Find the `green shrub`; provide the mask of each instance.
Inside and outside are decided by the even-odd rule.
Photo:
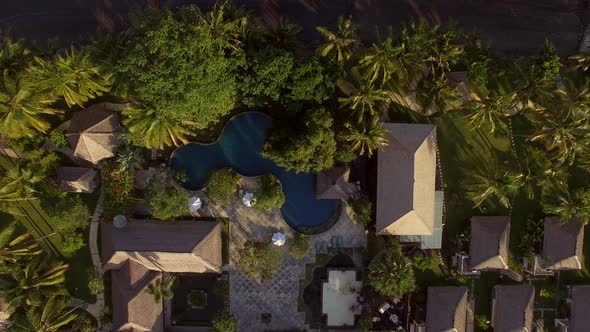
[[[95,269],[91,267],[88,271],[89,278],[88,279],[88,287],[90,291],[91,294],[95,295],[104,292],[104,283],[102,275]]]
[[[371,222],[372,210],[372,202],[365,197],[356,199],[352,198],[348,199],[348,203],[351,208],[353,212],[353,219],[356,224],[367,227]]]
[[[296,233],[292,243],[289,247],[289,253],[292,257],[297,259],[301,259],[307,256],[310,250],[311,245],[310,244],[309,238],[302,234]]]
[[[227,311],[222,312],[218,313],[211,323],[216,332],[237,332],[237,322],[233,316]]]
[[[235,193],[240,176],[230,168],[223,168],[214,171],[207,181],[205,188],[205,195],[213,202],[217,204],[228,204],[230,196]]]
[[[88,313],[84,313],[77,316],[72,325],[71,331],[80,332],[93,332],[97,331],[97,326],[96,322],[93,317],[89,314]]]
[[[424,271],[431,271],[443,264],[442,259],[437,255],[427,255],[425,256],[416,256],[413,258],[413,262],[414,266],[417,270]]]
[[[267,174],[260,177],[260,189],[256,193],[256,205],[254,205],[254,208],[260,211],[266,211],[270,210],[274,208],[280,208],[284,204],[285,200],[285,196],[283,192],[279,182],[275,176],[271,174]]]
[[[125,214],[133,202],[134,186],[134,178],[129,171],[124,171],[118,170],[117,165],[113,162],[109,162],[104,165],[102,171],[101,170],[102,182],[105,190],[104,209],[104,219],[110,219],[118,214]]]
[[[187,214],[188,210],[187,206],[188,194],[187,194],[173,187],[167,186],[157,175],[153,180],[146,194],[146,199],[149,205],[153,217],[162,220],[170,220]]]
[[[60,147],[66,146],[68,143],[68,141],[65,135],[62,131],[58,130],[53,130],[50,134],[50,139],[53,143],[55,146]]]
[[[67,257],[71,256],[75,252],[84,246],[86,230],[90,223],[92,215],[87,206],[77,197],[66,196],[59,199],[52,209],[48,211],[54,229],[62,236],[61,252]]]
[[[275,272],[276,272],[282,267],[283,259],[281,252],[275,247],[269,243],[265,243],[247,242],[244,247],[240,252],[240,262],[239,264],[242,271],[248,278],[267,280],[272,278]]]
[[[390,248],[386,249],[377,255],[372,261],[369,266],[369,284],[382,294],[386,296],[399,296],[414,290],[416,285],[412,261],[403,255],[400,244],[394,242]]]

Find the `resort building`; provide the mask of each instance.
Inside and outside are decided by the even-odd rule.
[[[58,181],[58,189],[63,192],[92,193],[96,189],[98,177],[98,172],[92,168],[76,167],[61,167],[57,169]]]
[[[495,331],[527,331],[532,332],[533,323],[534,287],[529,285],[498,285],[493,288],[492,311],[492,325]]]
[[[570,307],[570,317],[569,318],[555,320],[555,327],[559,327],[562,332],[585,332],[589,331],[590,323],[590,285],[578,285],[574,286],[570,286],[568,289],[569,292],[567,301]]]
[[[462,274],[469,274],[478,273],[483,270],[505,270],[509,269],[508,265],[509,257],[510,216],[475,216],[471,218],[471,235],[469,251],[469,256],[458,255],[459,261],[459,269]]]
[[[123,227],[117,228],[111,223],[103,223],[101,227],[102,235],[102,252],[105,271],[111,271],[112,279],[113,323],[113,331],[164,331],[164,303],[156,302],[153,295],[147,292],[148,286],[171,272],[178,273],[221,273],[222,258],[221,249],[221,225],[214,221],[171,221],[129,220]]]
[[[432,125],[418,124],[384,123],[383,127],[389,131],[386,137],[389,145],[378,151],[377,182],[376,230],[378,235],[410,236],[433,235],[435,226],[435,196],[437,148],[436,143],[436,127]]]
[[[115,112],[109,111],[98,105],[93,105],[87,109],[74,113],[68,124],[65,134],[73,151],[73,155],[92,164],[96,164],[102,160],[114,156],[120,141],[117,134],[122,130],[119,119]]]
[[[449,331],[464,332],[466,331],[468,316],[467,312],[469,300],[467,287],[458,287],[451,286],[447,287],[428,287],[427,309],[426,322],[425,326],[427,331]]]
[[[322,313],[327,316],[327,327],[354,327],[355,323],[355,315],[359,316],[362,310],[361,305],[357,302],[358,296],[362,289],[362,282],[357,280],[357,271],[354,269],[336,269],[332,268],[327,270],[328,276],[328,280],[322,284]]]
[[[544,230],[542,254],[535,257],[532,267],[527,266],[527,270],[536,275],[550,275],[559,270],[578,270],[582,269],[583,244],[584,238],[584,224],[577,220],[572,220],[566,223],[560,222],[557,218],[546,217],[544,221]]]

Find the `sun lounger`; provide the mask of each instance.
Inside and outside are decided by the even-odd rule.
[[[318,241],[316,241],[315,244],[315,248],[316,254],[317,254],[321,253],[322,247],[321,248],[321,243]]]
[[[324,241],[322,241],[322,245],[323,251],[324,254],[328,254],[328,243]]]

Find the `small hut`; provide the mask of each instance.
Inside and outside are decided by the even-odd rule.
[[[66,136],[73,151],[74,156],[90,162],[96,164],[102,160],[108,158],[115,156],[116,150],[120,142],[118,137],[121,127],[118,117],[115,113],[107,110],[97,105],[95,105],[85,110],[74,113],[66,132]]]
[[[81,167],[60,167],[57,172],[58,174],[59,190],[64,192],[91,193],[96,189],[98,172],[94,169]]]
[[[357,189],[355,183],[349,183],[350,168],[346,167],[336,167],[318,174],[316,180],[316,199],[339,199],[346,200],[356,193]]]

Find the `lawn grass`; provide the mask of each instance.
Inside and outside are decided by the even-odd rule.
[[[96,301],[96,297],[91,293],[88,287],[89,275],[88,270],[93,268],[91,257],[88,245],[86,245],[78,250],[67,262],[69,266],[65,276],[66,278],[65,285],[69,293],[76,298],[83,300],[90,303],[94,303]]]

